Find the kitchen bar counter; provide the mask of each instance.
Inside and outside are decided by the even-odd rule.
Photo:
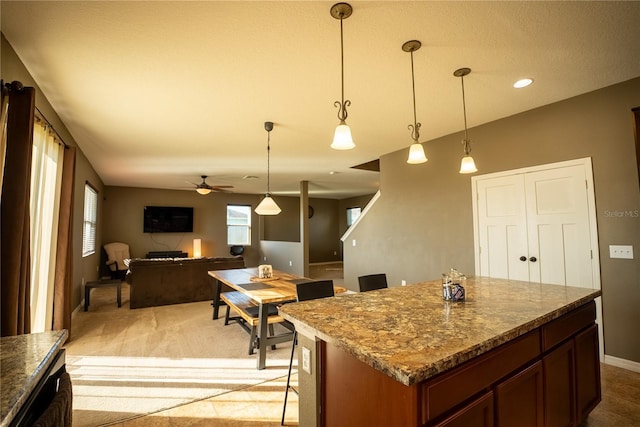
[[[442,286],[439,280],[326,299],[283,305],[280,310],[281,316],[292,322],[308,347],[315,341],[314,365],[319,376],[308,376],[300,372],[300,382],[313,381],[325,395],[314,397],[316,406],[324,405],[346,385],[330,383],[332,371],[344,376],[360,370],[358,363],[363,365],[367,376],[381,374],[406,387],[408,400],[416,399],[418,417],[423,420],[416,425],[429,425],[456,404],[437,413],[430,409],[431,402],[426,402],[430,385],[448,375],[481,360],[488,360],[501,352],[522,351],[525,355],[517,368],[541,364],[544,357],[561,343],[582,332],[591,325],[595,331],[589,337],[595,336],[595,356],[597,360],[597,331],[594,325],[595,307],[592,301],[602,294],[600,290],[478,277],[465,280],[466,300],[462,302],[445,302],[442,298]],[[496,394],[497,377],[478,389],[470,390],[467,399],[481,390],[491,390],[491,400]],[[592,406],[599,401],[599,372],[589,371],[598,378],[592,381],[596,396],[588,403]],[[301,393],[301,423],[305,416],[305,399]],[[343,397],[353,396],[358,390],[348,390]],[[366,379],[358,378],[352,384],[365,384]],[[499,375],[513,375],[516,371],[510,370]],[[404,389],[394,391],[392,395],[404,394]],[[301,384],[302,390],[314,388]],[[347,365],[351,366],[348,371],[340,371]],[[373,384],[381,384],[378,377]],[[502,366],[501,361],[491,366]],[[478,372],[489,368],[483,366]],[[358,361],[352,365],[350,359]]]
[[[67,330],[28,334],[0,338],[1,399],[0,404],[1,427],[8,426],[25,403],[38,384],[44,377],[51,366],[66,340],[68,335]]]
[[[566,313],[601,295],[599,290],[478,277],[466,279],[466,302],[443,302],[441,280],[427,282],[340,297],[330,302],[319,300],[286,305],[281,308],[282,316],[293,323],[300,333],[317,337],[342,349],[369,365],[406,385],[412,385],[486,352]]]

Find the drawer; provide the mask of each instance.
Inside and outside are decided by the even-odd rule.
[[[552,348],[593,323],[596,318],[596,310],[595,301],[592,301],[566,314],[561,317],[550,322],[542,327],[542,351],[544,352]]]
[[[462,365],[433,379],[421,384],[421,403],[422,423],[424,424],[443,414],[458,404],[465,401],[483,390],[489,389],[497,381],[521,367],[540,355],[540,331],[535,330]]]

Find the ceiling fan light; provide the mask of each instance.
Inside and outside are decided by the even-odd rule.
[[[477,172],[477,170],[474,160],[472,156],[466,156],[462,158],[461,162],[461,166],[459,172],[461,174],[466,174],[473,173]]]
[[[207,195],[207,194],[211,193],[212,190],[208,188],[197,188],[196,190],[199,194],[203,195]]]
[[[279,207],[270,195],[271,194],[266,194],[263,200],[259,204],[254,211],[259,215],[277,215],[282,211]]]
[[[414,143],[410,146],[409,155],[407,161],[408,164],[419,164],[427,162],[428,160],[425,154],[423,146],[419,143]]]
[[[346,150],[353,149],[355,146],[349,126],[347,125],[345,121],[341,121],[339,125],[336,128],[333,141],[330,147],[337,150]]]

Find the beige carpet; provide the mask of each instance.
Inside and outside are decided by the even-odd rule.
[[[117,309],[115,288],[99,288],[92,291],[89,312],[78,312],[73,319],[71,340],[66,345],[67,369],[71,375],[73,386],[73,425],[78,427],[106,425],[240,389],[281,377],[287,374],[291,343],[280,344],[276,350],[269,349],[267,355],[267,369],[256,370],[256,355],[247,355],[249,335],[237,324],[224,325],[224,319],[212,320],[212,308],[209,302],[204,302],[129,310],[129,286],[123,285],[122,307]]]

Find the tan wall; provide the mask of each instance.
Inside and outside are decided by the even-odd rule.
[[[481,174],[513,169],[591,156],[593,164],[600,254],[605,350],[607,355],[640,362],[640,337],[636,326],[640,323],[640,218],[636,215],[618,217],[611,212],[637,212],[640,208],[640,201],[631,109],[640,106],[640,77],[633,80],[470,129],[473,154]],[[344,244],[345,284],[355,290],[358,275],[380,270],[386,272],[392,285],[398,284],[402,279],[412,282],[435,278],[453,266],[466,273],[474,273],[471,178],[457,173],[462,152],[462,132],[431,141],[425,145],[429,162],[422,165],[405,164],[407,149],[381,157],[381,197]],[[612,244],[634,245],[635,260],[609,259],[608,247]],[[354,248],[349,242],[353,239],[358,241]]]
[[[104,243],[115,241],[127,243],[130,247],[131,257],[144,258],[149,251],[171,251],[180,250],[193,256],[193,239],[198,238],[202,239],[202,255],[210,257],[231,257],[227,243],[226,214],[227,204],[251,205],[253,210],[259,201],[259,196],[253,195],[214,193],[203,196],[194,191],[151,189],[107,186],[104,193],[102,230]],[[194,233],[143,233],[143,216],[144,206],[157,206],[185,206],[194,208]],[[254,213],[252,217],[252,229],[251,246],[245,247],[244,257],[246,266],[258,266],[259,248],[259,225],[258,216]]]
[[[101,193],[103,188],[103,183],[80,149],[75,141],[28,71],[24,66],[3,34],[1,40],[1,77],[5,82],[18,81],[22,82],[24,86],[34,87],[36,91],[36,106],[44,115],[67,145],[76,147],[76,161],[73,220],[73,278],[72,307],[78,307],[83,297],[82,292],[82,283],[83,277],[86,281],[97,279],[98,273],[99,253],[82,258],[82,229],[84,202],[84,185],[87,180]],[[96,237],[99,248],[101,240],[100,230],[99,229]],[[101,206],[99,202],[98,207],[98,218],[101,218]]]
[[[340,201],[331,199],[309,198],[309,205],[313,207],[314,211],[313,217],[309,219],[309,262],[314,263],[335,261],[342,259],[341,249],[339,219],[339,211]],[[300,197],[273,196],[275,200],[283,211],[278,216],[264,217],[264,240],[296,242],[300,242]]]

